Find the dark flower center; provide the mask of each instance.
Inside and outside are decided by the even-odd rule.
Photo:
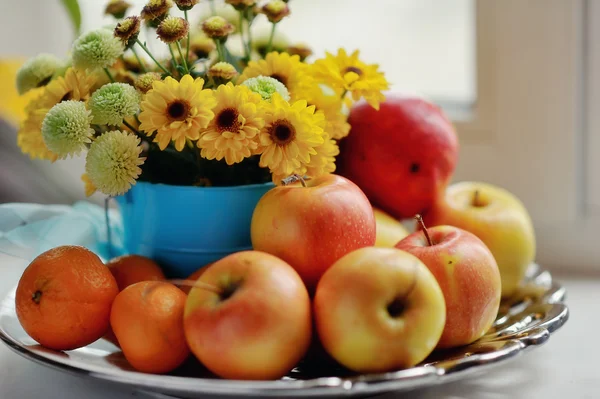
[[[216,119],[217,129],[218,127],[219,132],[227,131],[236,132],[239,130],[238,113],[236,109],[230,108],[226,108],[221,111],[218,115]]]
[[[167,110],[168,115],[171,120],[178,121],[184,121],[188,116],[190,107],[188,103],[184,101],[180,100],[176,100],[168,105]]]
[[[72,96],[72,91],[68,91],[70,92],[65,93],[65,95],[61,98],[59,102],[61,102],[71,100]]]
[[[271,78],[275,79],[284,85],[288,86],[287,85],[287,77],[283,76],[279,74],[275,73],[270,76]]]
[[[272,124],[269,133],[272,139],[276,144],[281,145],[285,145],[294,140],[296,132],[294,127],[286,120],[278,120]]]
[[[348,67],[345,69],[345,73],[353,72],[360,76],[363,74],[363,71],[360,69],[356,67],[350,66],[352,67]]]

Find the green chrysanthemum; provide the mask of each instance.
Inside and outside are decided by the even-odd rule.
[[[124,51],[124,47],[122,43],[118,38],[114,37],[112,31],[105,29],[99,29],[87,33],[81,36],[74,42],[72,50],[73,65],[77,68],[106,68],[114,64],[118,57],[122,55]]]
[[[43,139],[48,149],[64,159],[69,155],[77,155],[85,148],[85,144],[91,142],[91,138],[94,132],[90,125],[92,117],[91,112],[87,110],[84,103],[79,101],[64,101],[52,107],[48,112],[42,124],[42,133]]]
[[[279,81],[271,77],[263,76],[259,76],[247,79],[241,84],[247,86],[250,90],[259,94],[266,101],[270,101],[274,93],[279,93],[284,100],[289,101],[290,99],[289,93],[286,87]]]
[[[105,133],[94,141],[89,150],[86,159],[86,172],[93,185],[100,191],[107,195],[114,196],[121,195],[128,191],[141,173],[140,165],[144,164],[145,158],[140,157],[142,150],[139,138],[131,134],[121,131],[110,131]]]
[[[42,53],[26,61],[18,71],[16,78],[16,83],[19,94],[23,94],[34,88],[46,85],[51,79],[55,72],[62,66],[62,62],[56,57],[54,55]]]
[[[135,115],[140,109],[140,95],[133,86],[123,83],[109,83],[94,92],[89,102],[89,106],[92,112],[93,122],[95,124],[120,125],[125,117]]]

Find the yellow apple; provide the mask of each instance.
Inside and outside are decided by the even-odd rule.
[[[393,247],[402,239],[409,235],[409,233],[400,221],[377,208],[373,208],[376,224],[376,238],[375,247]]]
[[[320,341],[327,352],[342,365],[359,373],[385,372],[414,366],[424,360],[436,346],[443,332],[446,316],[444,296],[434,276],[420,260],[407,252],[393,248],[368,247],[351,252],[340,259],[329,268],[318,283],[314,301],[314,317]]]
[[[506,190],[486,183],[478,182],[462,182],[451,185],[446,191],[445,197],[437,202],[431,210],[423,217],[428,226],[445,225],[450,225],[464,229],[474,234],[482,240],[491,251],[497,263],[501,275],[502,297],[508,297],[514,293],[522,281],[528,266],[534,261],[536,245],[532,221],[525,207],[518,198]]]

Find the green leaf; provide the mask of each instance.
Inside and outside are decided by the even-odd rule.
[[[81,27],[81,14],[79,5],[77,0],[61,0],[62,3],[66,10],[73,25],[74,30],[77,37],[80,33]]]

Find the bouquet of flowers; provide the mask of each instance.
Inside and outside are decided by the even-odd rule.
[[[176,185],[225,186],[272,182],[279,184],[289,176],[313,177],[334,172],[339,140],[348,135],[347,109],[362,98],[377,109],[388,84],[376,65],[367,65],[360,60],[358,51],[349,54],[343,49],[310,63],[311,51],[306,46],[275,47],[278,23],[291,13],[288,1],[272,0],[263,4],[253,0],[224,0],[237,11],[238,26],[215,13],[197,24],[189,24],[188,13],[200,0],[149,0],[139,15],[126,16],[129,5],[123,0],[110,0],[105,11],[117,19],[116,25],[84,33],[74,41],[69,59],[64,61],[45,53],[27,61],[17,74],[18,92],[39,91],[26,108],[27,116],[18,133],[18,145],[29,157],[56,161],[87,151],[85,173],[82,177],[88,195],[98,191],[110,196],[120,195],[128,191],[136,180]],[[142,24],[153,31],[168,50],[169,57],[162,59],[138,38]],[[253,22],[265,17],[272,25],[268,42],[259,45],[252,40]],[[242,50],[237,53],[229,47],[234,35],[239,36]]]

